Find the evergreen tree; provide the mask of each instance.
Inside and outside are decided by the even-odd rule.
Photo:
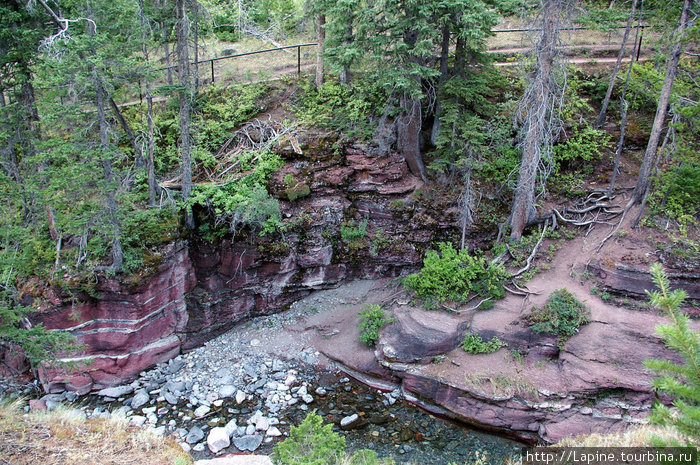
[[[671,323],[657,326],[657,331],[667,346],[679,354],[683,361],[682,365],[668,360],[647,360],[644,365],[662,375],[654,380],[653,385],[659,392],[674,397],[673,405],[677,410],[677,415],[669,407],[659,404],[655,405],[651,419],[655,422],[674,426],[681,432],[696,440],[700,438],[700,334],[689,327],[689,317],[680,311],[680,307],[687,295],[684,290],[678,289],[671,291],[669,281],[661,265],[657,263],[651,266],[652,277],[659,290],[647,292],[653,305],[664,311]]]

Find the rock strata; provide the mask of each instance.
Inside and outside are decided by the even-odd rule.
[[[174,242],[158,252],[153,266],[139,275],[125,279],[99,277],[91,293],[77,291],[69,295],[59,289],[45,288],[23,294],[24,303],[49,302],[31,317],[49,328],[65,330],[76,336],[85,351],[69,359],[75,362],[88,361],[90,367],[73,372],[51,369],[42,371],[42,383],[47,392],[76,391],[81,393],[127,383],[147,368],[198,346],[251,317],[280,311],[313,290],[337,286],[344,281],[357,278],[396,276],[417,266],[421,259],[421,250],[455,224],[454,211],[414,200],[411,194],[423,183],[409,173],[402,156],[396,153],[375,155],[365,148],[351,145],[338,150],[325,150],[325,143],[308,138],[303,157],[287,153],[284,147],[277,148],[283,157],[294,156],[293,160],[274,175],[269,188],[278,198],[288,228],[284,237],[251,235],[247,240],[225,238],[215,245],[196,238]],[[310,187],[310,195],[291,201],[287,200],[285,180],[289,175]],[[360,231],[354,238],[341,234],[341,228]],[[176,373],[180,366],[169,365],[170,374]],[[226,387],[220,397],[232,395]]]

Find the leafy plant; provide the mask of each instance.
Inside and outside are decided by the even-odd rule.
[[[316,88],[311,81],[303,81],[301,85],[303,93],[294,109],[296,116],[301,123],[306,125],[346,131],[351,136],[368,137],[372,134],[374,125],[369,117],[380,111],[384,106],[386,98],[384,92],[376,83],[366,79],[359,78],[351,87],[332,80],[326,80],[320,87]]]
[[[660,392],[674,397],[674,409],[660,404],[655,404],[651,417],[652,421],[660,424],[671,425],[695,440],[700,439],[700,334],[689,327],[689,317],[679,310],[687,295],[683,289],[670,290],[670,283],[661,265],[657,263],[651,266],[651,272],[654,282],[659,289],[658,291],[647,291],[651,304],[662,310],[670,321],[670,324],[656,326],[656,330],[667,346],[679,354],[683,360],[682,364],[666,360],[653,359],[645,361],[645,366],[662,375],[653,381],[654,387]]]
[[[34,310],[28,307],[15,304],[9,296],[4,293],[0,297],[0,349],[8,350],[10,354],[14,352],[25,356],[33,368],[40,363],[54,364],[57,352],[74,352],[80,348],[75,343],[75,339],[68,333],[60,331],[52,331],[45,328],[41,325],[35,325],[28,327],[21,322]]]
[[[289,437],[275,446],[272,456],[274,463],[281,465],[335,465],[341,463],[351,465],[388,465],[394,462],[390,460],[380,460],[375,452],[367,449],[359,449],[349,456],[345,453],[346,439],[333,431],[331,424],[323,425],[322,417],[311,411],[299,426],[291,426]]]
[[[202,207],[211,222],[218,226],[226,225],[232,232],[246,225],[254,230],[259,230],[261,236],[270,233],[281,226],[281,215],[277,199],[270,196],[265,186],[270,174],[283,165],[281,158],[269,151],[247,152],[240,155],[239,167],[247,174],[235,181],[222,184],[202,184],[195,187],[187,205],[188,209],[197,206]]]
[[[563,343],[577,332],[579,327],[590,322],[590,318],[589,313],[583,304],[575,298],[573,294],[566,289],[559,289],[552,292],[549,297],[548,302],[540,309],[536,309],[529,315],[528,319],[534,331],[540,333],[549,333],[557,336],[559,348],[563,348]]]
[[[357,226],[353,220],[347,222],[343,222],[340,227],[341,238],[348,243],[357,240],[362,240],[367,236],[368,232],[367,229],[368,221],[365,217]]]
[[[471,256],[466,249],[456,251],[451,244],[442,242],[438,244],[439,252],[431,250],[427,252],[423,262],[423,268],[417,273],[407,276],[404,281],[404,286],[420,298],[428,308],[435,308],[437,302],[453,301],[458,302],[465,302],[472,292],[494,299],[499,299],[506,295],[502,285],[507,277],[505,270],[502,266],[491,264],[486,258]]]
[[[369,346],[374,346],[378,339],[380,330],[386,325],[395,321],[395,318],[387,318],[384,311],[380,305],[372,304],[367,304],[358,316],[362,321],[358,325],[361,331],[360,337],[360,341]]]
[[[467,353],[474,354],[487,354],[495,352],[508,345],[497,337],[491,338],[487,343],[477,334],[467,333],[461,346]]]

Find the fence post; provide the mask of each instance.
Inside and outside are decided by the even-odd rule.
[[[297,49],[297,70],[298,78],[300,78],[301,70],[300,51],[301,46],[298,46]]]
[[[212,60],[210,61],[211,67],[211,73],[212,85],[215,81],[214,68],[214,60]]]
[[[644,27],[641,27],[639,38],[639,43],[637,49],[636,60],[638,63],[639,59],[642,46],[643,37]]]

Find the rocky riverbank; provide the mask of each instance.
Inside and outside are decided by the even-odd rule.
[[[31,402],[31,407],[55,409],[60,403],[76,406],[89,418],[105,418],[115,415],[126,415],[132,425],[148,429],[157,434],[173,436],[193,457],[200,460],[233,453],[269,454],[276,443],[288,436],[290,427],[300,423],[309,411],[314,411],[346,437],[349,449],[371,448],[383,456],[392,456],[399,463],[442,464],[452,461],[462,463],[478,455],[487,455],[499,463],[506,457],[518,452],[520,445],[511,441],[458,426],[422,411],[405,402],[401,390],[377,390],[357,382],[335,368],[333,363],[311,345],[312,333],[300,334],[289,329],[336,305],[363,300],[359,296],[377,283],[370,281],[360,281],[297,305],[288,312],[254,319],[192,351],[141,373],[134,382],[104,389],[92,395],[79,397],[72,391],[47,395]]]

